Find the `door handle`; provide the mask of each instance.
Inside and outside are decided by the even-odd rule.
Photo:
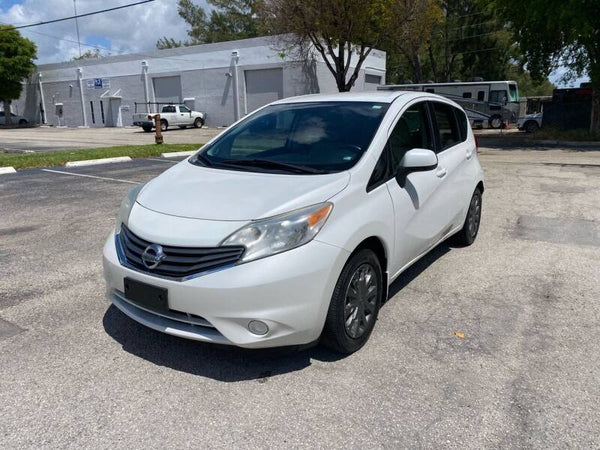
[[[437,171],[436,170],[436,175],[438,178],[442,178],[446,176],[447,172],[447,169],[443,167],[439,167]]]
[[[472,152],[474,151],[470,149],[466,151],[466,159],[469,160],[472,158],[474,152]]]

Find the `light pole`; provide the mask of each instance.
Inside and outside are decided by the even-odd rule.
[[[79,52],[79,56],[81,59],[82,54],[81,51],[80,36],[78,23],[77,12],[76,4],[76,0],[73,0],[74,5],[74,9],[75,19],[76,25],[77,37]]]

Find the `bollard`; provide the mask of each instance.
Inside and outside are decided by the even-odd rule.
[[[155,114],[154,117],[156,133],[155,138],[155,144],[163,144],[163,138],[161,130],[161,121],[160,114]]]

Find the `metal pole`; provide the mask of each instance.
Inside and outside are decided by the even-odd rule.
[[[233,70],[232,74],[233,92],[234,119],[237,121],[240,119],[239,96],[238,75],[238,63],[239,55],[238,51],[233,51],[232,54]]]
[[[77,74],[79,86],[81,104],[83,120],[83,127],[87,127],[88,126],[87,121],[85,105],[83,91],[82,71],[81,67],[77,69]]]
[[[80,38],[80,34],[79,30],[78,21],[77,17],[75,17],[76,27],[77,34],[77,38],[79,50],[79,55],[80,59],[82,55],[81,49]],[[77,0],[73,0],[74,6],[74,10],[75,16],[77,16],[76,1]]]
[[[42,81],[42,74],[38,72],[38,83],[40,92],[41,108],[41,114],[42,124],[46,124],[47,123],[46,114],[46,109],[44,95]]]

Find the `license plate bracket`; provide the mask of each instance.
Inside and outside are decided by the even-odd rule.
[[[125,277],[124,280],[124,294],[126,299],[144,308],[159,312],[166,312],[169,310],[168,303],[168,290],[165,288],[155,286],[135,280],[131,278]]]

